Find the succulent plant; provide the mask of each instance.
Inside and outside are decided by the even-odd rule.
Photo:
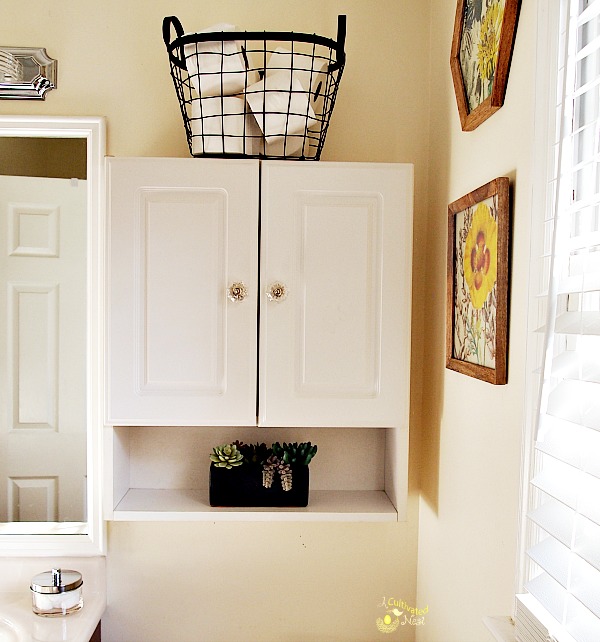
[[[244,444],[241,450],[245,462],[254,465],[262,465],[268,458],[272,451],[267,447],[265,443],[257,443],[255,444]]]
[[[214,466],[229,469],[245,464],[262,468],[263,487],[271,489],[276,473],[280,477],[282,489],[288,492],[292,487],[292,464],[308,465],[317,451],[317,446],[307,442],[297,443],[275,442],[269,449],[265,443],[247,444],[237,440],[232,443],[213,448],[210,458]]]
[[[270,455],[263,465],[263,486],[266,488],[271,488],[276,471],[279,474],[281,481],[282,488],[285,492],[291,490],[292,486],[292,472],[291,465],[284,462],[275,455]]]
[[[242,465],[244,459],[236,444],[228,444],[216,447],[215,447],[210,455],[210,459],[216,467],[231,469],[233,467]]]
[[[317,451],[317,446],[310,443],[312,442],[292,443],[288,443],[284,442],[282,446],[279,442],[275,442],[272,446],[273,454],[279,458],[284,464],[295,464],[308,465],[316,453]]]
[[[275,455],[270,455],[263,465],[263,486],[266,488],[271,488],[273,481],[275,472],[277,469],[279,462],[279,460]]]
[[[292,487],[292,472],[290,464],[286,464],[282,462],[280,462],[278,467],[278,471],[280,476],[283,491],[290,491]]]

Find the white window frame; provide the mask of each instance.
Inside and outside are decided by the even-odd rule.
[[[539,325],[539,305],[537,296],[543,286],[543,274],[538,262],[544,247],[543,231],[545,215],[551,205],[548,201],[547,184],[554,170],[549,141],[557,122],[548,106],[556,104],[558,40],[555,36],[558,30],[560,2],[565,0],[537,0],[537,18],[534,129],[532,208],[530,234],[530,268],[526,366],[527,372],[525,397],[526,401],[524,431],[522,442],[522,461],[518,559],[515,593],[523,594],[528,562],[526,553],[529,543],[527,533],[527,515],[532,474],[536,422],[542,378],[536,371],[542,361],[543,336],[536,332]]]
[[[541,393],[542,375],[535,372],[543,362],[544,335],[534,331],[547,321],[542,319],[540,299],[537,294],[543,290],[544,274],[540,261],[545,245],[544,233],[551,227],[546,222],[554,206],[548,185],[555,172],[555,158],[551,143],[555,140],[560,114],[556,108],[558,68],[557,61],[562,55],[564,44],[563,36],[558,37],[561,5],[568,5],[570,0],[537,0],[537,39],[535,92],[536,96],[531,237],[530,302],[528,336],[526,406],[522,458],[523,462],[522,473],[519,545],[516,586],[516,615],[517,623],[527,620],[528,639],[572,641],[572,637],[548,615],[535,599],[528,595],[524,598],[519,595],[524,592],[529,562],[526,552],[534,542],[527,524],[527,517],[532,491],[530,482],[535,472],[534,443],[536,436],[536,421]]]

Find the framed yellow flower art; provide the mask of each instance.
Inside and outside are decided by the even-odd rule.
[[[505,384],[507,379],[508,283],[509,207],[509,179],[501,176],[448,205],[447,301],[446,354],[446,367],[493,384]]]
[[[458,0],[456,12],[450,60],[451,70],[461,124],[463,131],[472,131],[502,106],[504,101],[520,3],[520,0]]]

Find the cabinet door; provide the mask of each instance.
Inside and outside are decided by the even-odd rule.
[[[108,159],[109,218],[109,280],[108,365],[109,369],[107,423],[131,425],[254,425],[256,421],[256,368],[258,225],[258,162],[245,160],[163,159],[142,158],[130,159]],[[244,282],[248,293],[243,301],[228,300],[226,288],[235,282]]]
[[[398,426],[407,424],[409,396],[412,220],[412,165],[336,163],[300,164],[273,161],[262,165],[259,423],[265,426]],[[285,296],[268,298],[269,289],[273,283],[285,286]]]

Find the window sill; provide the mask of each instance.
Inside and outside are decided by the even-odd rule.
[[[496,641],[497,642],[516,642],[516,636],[514,622],[512,618],[508,616],[489,616],[483,618],[483,623]]]

